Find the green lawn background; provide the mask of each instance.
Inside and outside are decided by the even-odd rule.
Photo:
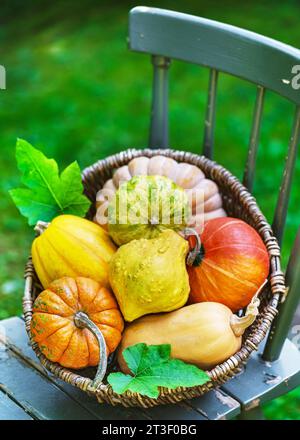
[[[24,263],[28,254],[33,233],[10,200],[7,191],[20,183],[14,157],[16,137],[24,138],[57,160],[62,168],[76,158],[82,168],[107,155],[131,147],[146,147],[148,135],[152,72],[149,56],[127,52],[126,45],[128,10],[137,4],[127,1],[112,2],[104,1],[20,1],[1,1],[0,34],[0,64],[5,66],[7,73],[7,89],[0,92],[0,137],[1,141],[0,184],[1,200],[0,223],[0,319],[21,313]],[[261,33],[298,47],[300,40],[300,4],[296,1],[259,1],[242,3],[237,1],[190,1],[184,2],[163,0],[159,2],[143,2],[144,5],[163,7],[222,21]],[[241,179],[246,154],[251,124],[251,114],[255,100],[255,85],[221,74],[217,104],[216,137],[216,159]],[[170,71],[170,140],[171,147],[201,152],[208,77],[206,68],[173,61]],[[254,193],[267,218],[271,222],[287,149],[294,110],[290,103],[269,92],[266,98]],[[299,224],[299,202],[300,166],[298,161],[296,169],[283,249],[284,264]],[[279,399],[267,407],[266,412],[269,418],[300,418],[300,393],[297,389],[292,396]]]

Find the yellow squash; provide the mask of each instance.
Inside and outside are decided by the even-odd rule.
[[[112,256],[117,249],[110,239],[107,232],[100,226],[88,220],[76,216],[68,215],[62,215],[57,217],[48,225],[39,221],[35,229],[42,234],[34,240],[32,246],[32,259],[37,274],[44,288],[47,288],[52,281],[65,276],[74,277],[80,276],[90,278],[101,283],[102,286],[108,287],[108,264]]]
[[[109,278],[111,286],[116,297],[125,320],[130,322],[146,314],[172,311],[181,307],[187,302],[190,289],[185,260],[189,247],[186,240],[171,229],[165,229],[157,238],[133,240],[119,248],[111,260],[109,270]]]

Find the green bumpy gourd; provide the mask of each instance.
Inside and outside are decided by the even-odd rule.
[[[153,313],[168,312],[182,307],[187,301],[190,289],[188,276],[185,263],[185,259],[189,249],[188,242],[173,230],[165,230],[156,238],[134,240],[120,247],[112,258],[109,267],[109,280],[125,320],[130,322],[144,315]]]
[[[185,191],[170,179],[166,177],[157,175],[153,176],[134,176],[130,181],[122,183],[110,203],[108,209],[108,230],[115,243],[119,245],[125,244],[134,239],[145,238],[152,238],[156,237],[164,230],[168,229],[179,230],[185,227],[190,215],[190,210],[188,197]]]

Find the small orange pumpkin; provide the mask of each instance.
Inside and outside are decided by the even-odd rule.
[[[76,313],[81,312],[85,313],[89,318],[101,331],[105,340],[108,355],[116,349],[121,339],[124,323],[116,301],[111,291],[92,279],[80,277],[74,278],[64,277],[52,282],[37,298],[34,303],[31,325],[31,332],[33,339],[38,345],[43,354],[50,360],[68,368],[78,369],[98,365],[100,356],[98,341],[92,332],[86,328],[80,328],[76,326],[75,321]]]

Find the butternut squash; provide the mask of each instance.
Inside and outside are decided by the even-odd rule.
[[[128,325],[123,334],[122,341],[118,351],[118,360],[121,370],[126,374],[130,373],[122,355],[123,350],[132,345],[139,343],[145,343],[149,345],[171,344],[171,357],[176,358],[204,369],[209,369],[226,360],[240,349],[242,341],[242,335],[247,327],[253,323],[258,312],[259,299],[255,296],[248,308],[245,316],[240,318],[232,313],[230,309],[222,304],[213,302],[206,302],[190,305],[169,313],[145,316]]]

